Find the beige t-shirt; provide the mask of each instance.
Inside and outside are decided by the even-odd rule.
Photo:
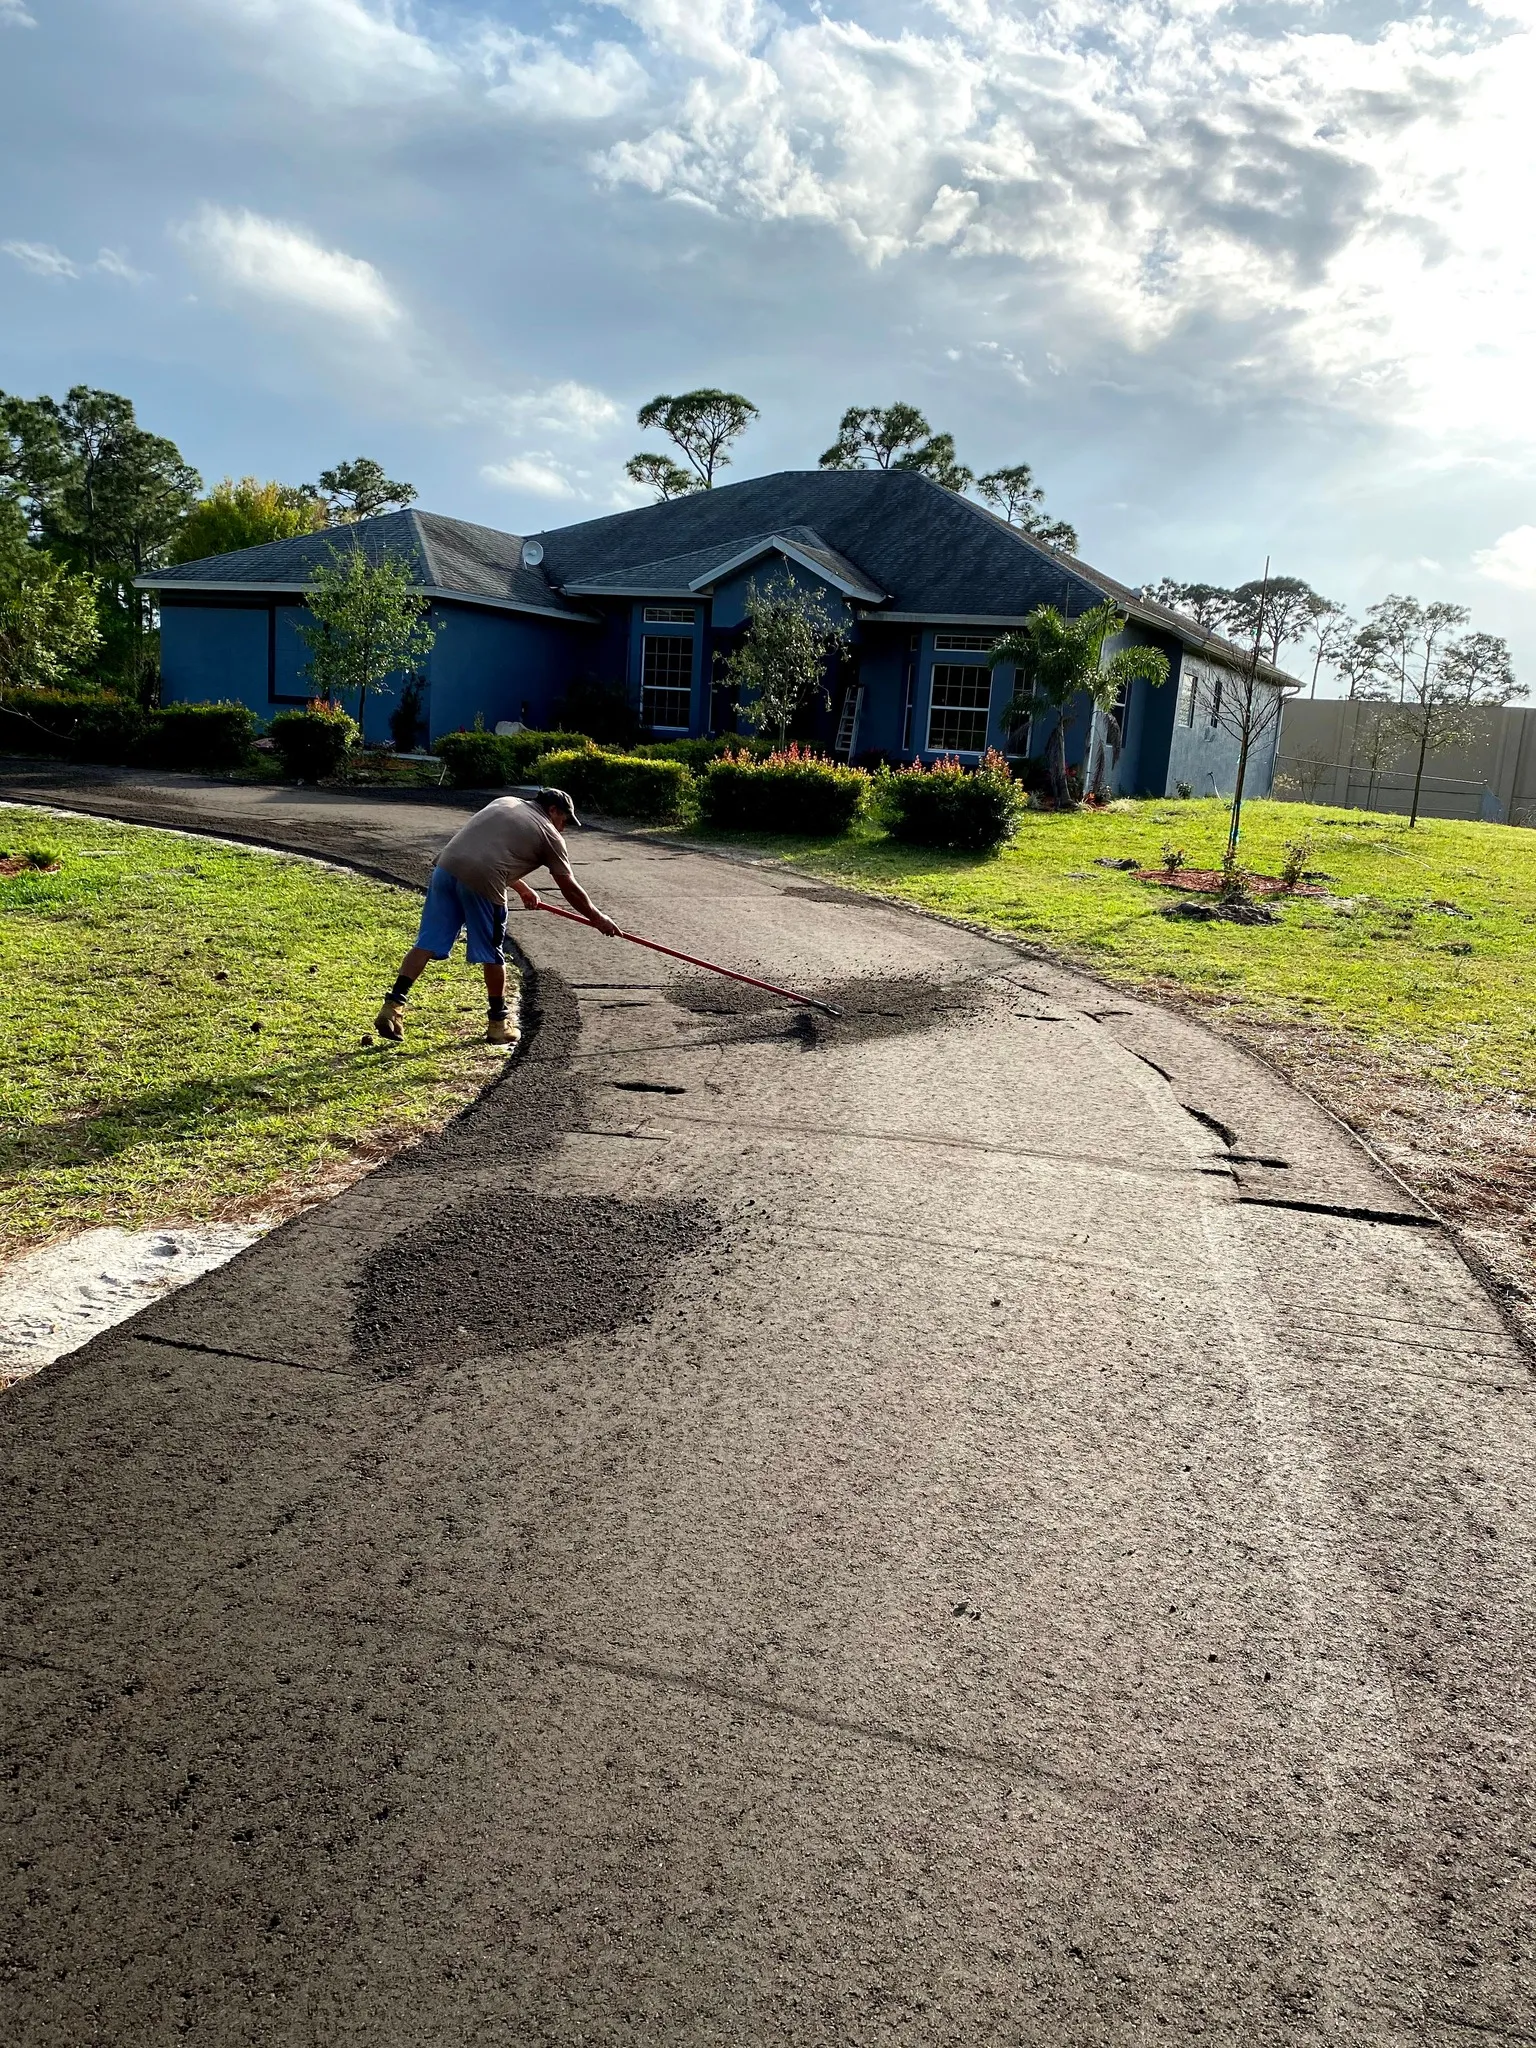
[[[494,800],[473,816],[441,850],[436,863],[476,894],[504,906],[507,884],[543,866],[557,882],[574,880],[565,841],[541,807],[512,796]]]

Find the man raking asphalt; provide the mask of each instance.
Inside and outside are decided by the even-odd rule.
[[[523,878],[544,866],[579,916],[605,935],[619,936],[619,926],[594,905],[572,873],[563,833],[569,826],[581,826],[571,797],[561,789],[545,787],[526,800],[513,797],[496,799],[473,816],[443,847],[434,866],[415,946],[409,951],[374,1023],[379,1035],[396,1041],[404,1038],[404,1011],[410,991],[430,960],[446,960],[462,930],[469,962],[483,967],[488,1001],[487,1043],[511,1045],[520,1035],[508,1012],[504,948],[509,886],[527,908],[541,907],[541,899]]]

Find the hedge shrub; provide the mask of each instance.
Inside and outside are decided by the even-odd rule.
[[[669,759],[683,762],[696,773],[712,762],[730,754],[742,754],[754,759],[763,759],[774,750],[772,741],[731,736],[639,743],[628,750],[633,755],[656,759]]]
[[[315,700],[306,709],[281,712],[272,719],[268,731],[288,780],[315,782],[339,772],[360,731],[357,721],[338,706]]]
[[[150,765],[181,770],[219,770],[240,767],[249,760],[257,723],[255,715],[245,704],[227,701],[214,703],[176,703],[151,713],[139,752]]]
[[[694,781],[685,763],[673,760],[604,753],[596,749],[549,752],[534,763],[530,779],[567,790],[580,810],[584,805],[604,814],[653,821],[673,820],[684,809]]]
[[[152,717],[133,700],[98,694],[67,694],[11,689],[0,707],[0,747],[6,751],[120,765],[134,758]]]
[[[558,731],[527,731],[503,736],[482,729],[468,729],[442,735],[432,751],[444,762],[451,785],[463,788],[496,788],[533,781],[536,761],[553,750],[590,748],[594,743],[583,735]]]
[[[794,746],[759,761],[741,754],[726,755],[705,768],[699,776],[700,811],[706,823],[716,828],[823,837],[846,833],[865,805],[870,787],[869,774]]]
[[[1026,799],[1002,755],[989,751],[976,771],[966,770],[956,759],[941,759],[926,769],[920,760],[883,778],[881,804],[885,825],[894,838],[908,844],[978,853],[995,850],[1013,837]]]

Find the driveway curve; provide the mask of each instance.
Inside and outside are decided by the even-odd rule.
[[[1446,1237],[1326,1116],[1220,1040],[1018,948],[761,867],[590,831],[574,847],[585,885],[631,929],[838,1000],[845,1018],[815,1021],[549,918],[514,920],[534,972],[534,1032],[504,1079],[450,1129],[5,1397],[0,1445],[6,1850],[0,1892],[0,2038],[21,2044],[876,2043],[1461,2044],[1536,2040],[1531,1747],[1536,1440],[1528,1366]],[[0,795],[261,839],[418,881],[465,806],[13,768]]]

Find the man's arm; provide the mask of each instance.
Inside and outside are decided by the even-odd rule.
[[[620,935],[620,927],[596,907],[573,875],[564,874],[552,869],[557,885],[572,907],[591,922],[598,930],[609,936]]]

